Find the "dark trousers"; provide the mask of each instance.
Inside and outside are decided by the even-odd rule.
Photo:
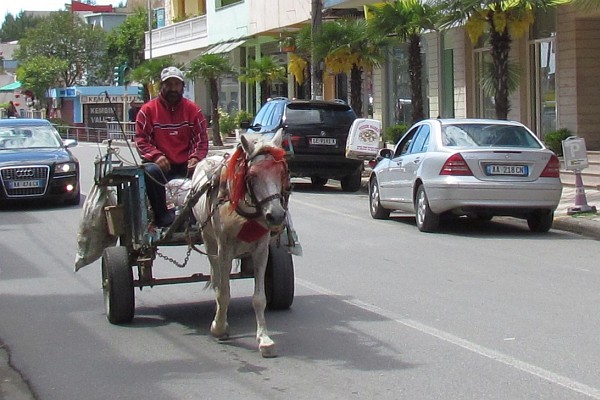
[[[187,163],[183,164],[171,164],[171,169],[167,172],[163,172],[155,163],[143,163],[146,173],[145,180],[146,186],[146,190],[150,204],[154,212],[156,221],[168,213],[166,202],[166,193],[164,185],[171,179],[180,178],[186,178],[188,170],[187,169]]]

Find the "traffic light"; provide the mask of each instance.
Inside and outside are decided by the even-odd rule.
[[[144,91],[144,86],[142,85],[143,86],[138,86],[138,97],[142,99],[144,98],[145,90]]]
[[[123,67],[121,65],[113,67],[113,82],[115,86],[121,86],[123,83]]]

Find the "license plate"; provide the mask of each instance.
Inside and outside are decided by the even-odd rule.
[[[524,176],[528,176],[528,167],[521,165],[486,165],[486,171],[487,175],[505,175]]]
[[[24,180],[22,181],[12,181],[8,182],[9,184],[9,188],[11,189],[28,188],[37,188],[42,187],[42,181],[40,180]]]
[[[314,138],[310,138],[310,144],[313,145],[336,145],[336,140],[337,139],[333,138],[332,138],[312,137]]]

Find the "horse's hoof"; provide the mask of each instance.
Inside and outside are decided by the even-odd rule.
[[[221,328],[217,328],[217,327],[214,321],[213,321],[211,325],[210,331],[213,337],[219,340],[227,340],[229,337],[229,328],[228,324]]]
[[[274,343],[271,343],[267,345],[259,345],[259,350],[263,358],[272,358],[277,357],[275,345]]]

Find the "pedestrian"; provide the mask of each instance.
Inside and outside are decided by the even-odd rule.
[[[131,122],[135,122],[137,117],[137,115],[140,109],[140,106],[135,102],[137,101],[133,100],[130,103],[130,107],[128,113],[130,123]]]
[[[170,179],[189,177],[198,162],[206,157],[208,150],[207,122],[200,109],[194,102],[183,97],[184,85],[183,73],[177,67],[167,67],[161,73],[159,95],[143,105],[137,114],[136,125],[136,132],[134,141],[142,159],[146,174],[146,185],[148,198],[154,214],[154,222],[159,227],[165,227],[171,225],[174,219],[174,210],[168,210],[166,203],[166,194],[164,186]]]
[[[17,118],[18,116],[18,111],[16,107],[13,102],[14,101],[9,101],[9,103],[7,111],[7,117],[10,118]]]

